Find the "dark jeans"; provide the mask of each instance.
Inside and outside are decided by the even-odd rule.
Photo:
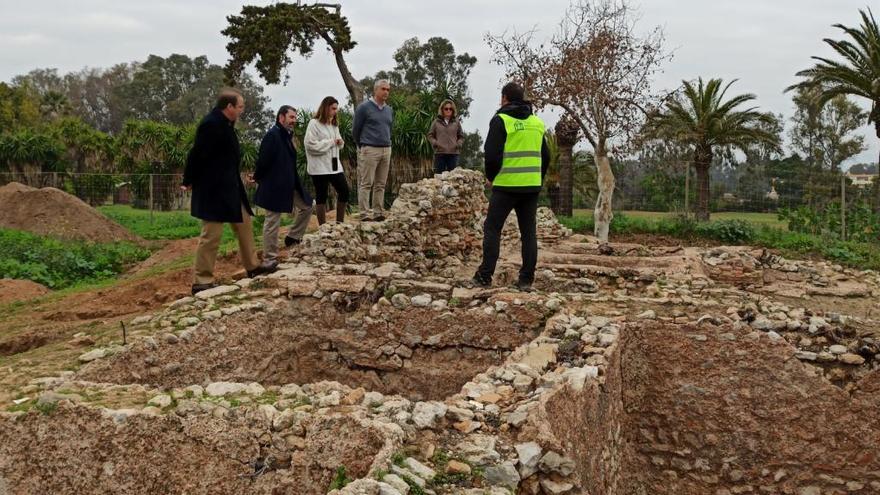
[[[436,154],[434,162],[434,174],[440,174],[446,171],[451,171],[455,169],[458,163],[459,155],[455,154]]]
[[[519,281],[527,283],[533,283],[537,258],[536,215],[539,193],[519,193],[497,190],[493,190],[490,198],[487,216],[484,224],[483,245],[483,260],[477,271],[477,276],[486,281],[490,281],[494,273],[499,255],[501,233],[505,222],[512,209],[516,211],[522,247],[522,265],[519,275]]]
[[[333,174],[311,175],[312,181],[314,185],[316,194],[316,204],[321,205],[326,205],[328,194],[328,185],[332,185],[337,194],[337,202],[349,203],[349,188],[344,173]]]

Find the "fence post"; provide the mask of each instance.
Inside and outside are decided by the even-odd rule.
[[[685,218],[689,218],[689,187],[690,165],[687,163],[685,173],[685,186],[684,209]]]
[[[841,239],[845,241],[846,239],[846,180],[846,176],[842,174],[841,179]]]
[[[154,218],[153,211],[154,207],[153,203],[154,199],[154,195],[153,174],[149,174],[149,201],[150,219],[150,223],[153,224]]]

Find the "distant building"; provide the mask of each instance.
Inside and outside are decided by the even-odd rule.
[[[851,181],[854,186],[861,187],[868,187],[873,183],[878,172],[878,164],[871,164],[863,163],[853,165],[847,170],[846,175]]]
[[[871,185],[877,176],[876,174],[854,173],[848,171],[846,175],[851,181],[854,186],[859,187],[867,187]]]

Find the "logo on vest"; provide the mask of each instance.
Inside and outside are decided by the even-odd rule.
[[[525,127],[523,123],[521,122],[515,122],[513,126],[514,130],[516,131],[520,131],[524,130]]]

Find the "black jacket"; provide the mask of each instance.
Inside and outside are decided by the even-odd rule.
[[[220,109],[215,109],[202,119],[196,131],[194,144],[188,155],[182,185],[192,186],[191,214],[195,217],[209,222],[242,223],[242,204],[250,215],[253,215],[240,174],[241,153],[238,138],[234,128],[234,122],[227,119]]]
[[[294,191],[298,192],[307,204],[311,204],[312,200],[310,196],[303,186],[297,171],[297,155],[292,143],[290,132],[277,123],[266,134],[261,143],[255,171],[253,176],[258,185],[254,200],[255,204],[271,212],[293,212]]]
[[[486,177],[492,182],[501,170],[504,147],[507,135],[503,120],[497,115],[502,113],[518,119],[524,119],[533,114],[531,104],[521,101],[510,103],[501,108],[490,121],[489,129],[484,146],[484,160]],[[544,138],[541,149],[541,166],[542,183],[550,162],[550,155],[546,140]],[[540,192],[542,186],[526,187],[493,186],[494,189],[512,192]]]

